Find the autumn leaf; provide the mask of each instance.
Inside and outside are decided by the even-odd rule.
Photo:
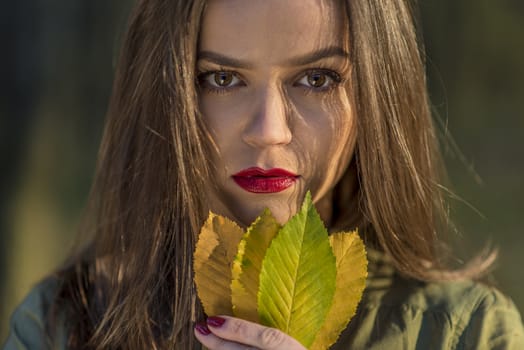
[[[336,260],[337,277],[336,278],[336,287],[332,306],[321,329],[318,333],[310,350],[323,350],[327,349],[336,342],[340,334],[347,326],[351,318],[355,315],[358,304],[362,296],[367,276],[367,261],[365,248],[363,242],[358,235],[357,231],[347,233],[343,232],[332,234],[329,238]]]
[[[235,316],[244,319],[255,322],[259,322],[257,302],[257,297],[259,286],[259,277],[264,257],[271,242],[281,227],[267,208],[254,222],[248,229],[244,235],[239,245],[238,252],[233,264],[233,280],[231,286],[232,296],[233,312]]]
[[[357,231],[336,233],[329,236],[312,202],[310,193],[308,192],[300,211],[283,226],[279,225],[267,208],[244,233],[238,225],[229,219],[211,213],[201,230],[194,254],[195,285],[205,312],[209,315],[227,314],[278,328],[296,339],[311,350],[325,350],[334,344],[355,313],[363,292],[367,275],[367,261],[365,247]]]
[[[258,310],[262,323],[268,326],[278,328],[296,339],[306,347],[310,346],[314,340],[325,319],[331,305],[335,289],[336,267],[335,258],[330,245],[327,231],[322,222],[312,203],[309,192],[301,210],[287,222],[274,239],[268,249],[262,265],[258,298]]]
[[[230,287],[232,278],[232,264],[238,248],[238,244],[243,234],[242,229],[234,222],[226,218],[211,213],[201,230],[194,254],[194,278],[198,294],[207,315],[219,315],[221,314],[232,315],[231,291]]]

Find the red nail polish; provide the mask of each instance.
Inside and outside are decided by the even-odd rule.
[[[195,325],[194,327],[200,334],[205,335],[209,335],[211,332],[207,326],[208,325],[204,322],[200,322],[196,324]]]
[[[212,317],[207,318],[206,323],[207,321],[207,325],[218,328],[222,326],[225,322],[226,320],[223,318],[214,316]]]

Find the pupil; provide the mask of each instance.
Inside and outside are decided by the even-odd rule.
[[[220,72],[215,75],[215,81],[217,85],[222,86],[226,86],[230,84],[232,80],[232,74],[227,72]]]
[[[313,73],[308,77],[308,81],[311,86],[315,87],[319,87],[323,85],[324,85],[326,79],[324,74],[320,73]]]

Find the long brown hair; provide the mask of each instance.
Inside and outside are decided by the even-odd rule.
[[[54,309],[65,306],[69,329],[69,345],[73,348],[123,348],[127,349],[160,348],[194,349],[199,347],[193,336],[192,324],[202,316],[192,279],[192,255],[198,230],[206,211],[203,180],[209,177],[206,160],[209,142],[199,114],[195,83],[195,65],[200,24],[205,8],[204,0],[141,0],[135,5],[121,51],[94,184],[83,229],[83,242],[58,274],[62,284]],[[441,260],[439,232],[448,226],[442,186],[442,169],[427,96],[423,55],[416,29],[414,12],[408,0],[357,0],[340,2],[348,16],[353,76],[351,91],[357,117],[358,129],[357,147],[353,162],[336,188],[335,222],[343,224],[346,218],[357,216],[366,233],[366,240],[389,255],[399,273],[420,280],[436,280],[479,276],[491,259],[474,269],[449,271]],[[358,198],[358,208],[349,207],[352,198]]]

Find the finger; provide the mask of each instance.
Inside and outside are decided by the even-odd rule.
[[[217,317],[209,317],[207,320],[208,329],[215,335],[223,339],[265,350],[305,350],[305,348],[297,341],[283,332],[274,328],[267,327],[251,322],[232,317],[223,316]]]
[[[256,350],[255,348],[247,345],[243,345],[235,342],[220,338],[211,332],[207,327],[206,322],[195,325],[194,333],[197,340],[201,342],[207,349],[212,350]]]

